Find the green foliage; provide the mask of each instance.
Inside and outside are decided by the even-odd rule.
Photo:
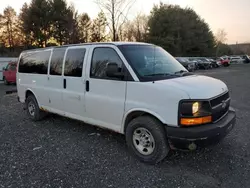
[[[227,55],[233,55],[233,52],[229,45],[219,42],[217,45],[216,50],[216,55],[217,57]]]
[[[183,9],[178,6],[174,5],[167,5],[162,3],[158,6],[154,6],[150,16],[148,24],[149,28],[148,41],[157,44],[161,46],[167,50],[172,54],[176,56],[209,56],[214,54],[215,44],[214,36],[207,23],[198,16],[192,8],[187,8]]]
[[[67,4],[65,0],[53,0],[50,2],[51,6],[51,20],[53,24],[52,25],[53,29],[52,30],[52,35],[59,43],[61,45],[65,44],[69,35],[68,29],[68,22],[70,11],[67,6]]]
[[[21,9],[20,12],[18,22],[20,23],[18,24],[21,31],[23,35],[22,35],[24,39],[23,44],[24,42],[24,46],[26,46],[26,47],[30,45],[32,45],[33,39],[34,41],[31,31],[32,22],[31,24],[29,17],[30,16],[29,11],[29,7],[27,3],[24,3],[24,4]]]
[[[97,17],[97,18],[93,20],[93,23],[91,29],[92,30],[91,39],[92,42],[101,42],[106,40],[106,34],[107,20],[104,13],[102,12],[100,12]]]
[[[79,27],[77,19],[78,18],[78,14],[75,10],[75,9],[73,5],[69,7],[69,13],[67,15],[67,20],[68,22],[67,27],[67,31],[69,36],[66,42],[68,44],[70,44],[79,43],[80,39],[79,32]]]
[[[1,50],[4,54],[6,49],[24,49],[36,47],[41,47],[76,43],[95,42],[100,42],[110,40],[141,41],[150,42],[161,46],[167,50],[172,54],[176,56],[213,56],[217,54],[232,54],[227,45],[223,44],[216,46],[214,37],[207,23],[196,14],[194,10],[187,8],[183,9],[178,6],[172,5],[168,5],[161,3],[153,8],[149,16],[139,14],[134,20],[128,20],[126,15],[134,1],[125,1],[111,0],[99,1],[106,12],[100,12],[96,18],[91,20],[87,13],[78,14],[73,5],[69,6],[66,0],[31,0],[30,4],[25,3],[21,9],[18,17],[13,8],[7,7],[4,11],[3,15],[0,14],[0,40]],[[109,33],[112,38],[108,39]],[[119,8],[117,7],[124,7],[124,9]]]
[[[85,43],[90,41],[90,36],[91,20],[88,14],[86,13],[84,13],[80,15],[78,19],[79,27],[80,42]]]
[[[50,4],[48,1],[44,0],[32,0],[28,11],[28,20],[25,20],[25,24],[26,22],[29,26],[30,31],[34,38],[36,43],[41,47],[42,47],[46,46],[48,39],[52,36],[51,25],[52,22],[51,17],[52,13]]]

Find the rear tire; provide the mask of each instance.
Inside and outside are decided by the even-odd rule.
[[[132,120],[127,126],[125,136],[126,134],[126,141],[129,149],[132,154],[133,155],[141,161],[147,163],[151,164],[155,164],[159,162],[165,158],[168,154],[170,150],[170,148],[168,144],[166,133],[162,124],[157,120],[149,116],[141,116]]]
[[[26,100],[26,105],[27,113],[30,119],[34,121],[39,121],[43,119],[45,117],[46,113],[40,110],[39,106],[36,99],[34,95],[29,95]]]
[[[4,83],[5,85],[9,85],[9,82],[7,81],[5,77],[3,77]]]

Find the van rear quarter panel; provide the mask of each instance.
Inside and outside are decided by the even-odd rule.
[[[131,112],[138,110],[144,111],[150,113],[158,119],[164,124],[171,126],[178,126],[178,107],[180,99],[188,98],[188,95],[183,91],[173,87],[169,86],[165,86],[156,84],[152,82],[128,82],[127,87],[127,92],[125,110],[125,115],[124,122],[127,115]]]
[[[46,104],[46,103],[48,99],[47,93],[47,89],[48,75],[34,74],[16,73],[18,74],[17,82],[18,81],[17,85],[18,89],[18,95],[20,99],[21,102],[25,102],[25,94],[27,90],[29,90],[33,92],[38,102],[39,106],[42,105]]]

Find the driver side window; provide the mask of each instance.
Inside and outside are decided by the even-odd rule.
[[[114,80],[114,78],[111,78],[107,76],[106,72],[108,63],[116,63],[118,66],[118,71],[121,72],[126,72],[126,69],[122,61],[117,53],[114,49],[107,47],[98,47],[94,49],[91,63],[90,76],[91,78],[104,79]],[[115,78],[115,80],[121,80],[123,79]]]

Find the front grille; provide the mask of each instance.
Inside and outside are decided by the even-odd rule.
[[[226,93],[211,100],[210,99],[210,103],[212,110],[212,114],[213,122],[215,122],[219,120],[228,112],[230,105],[230,99],[228,91],[227,93]]]
[[[224,99],[224,101],[227,100],[229,97],[229,93],[228,92],[224,94],[211,100],[210,103],[212,107],[219,105]]]

